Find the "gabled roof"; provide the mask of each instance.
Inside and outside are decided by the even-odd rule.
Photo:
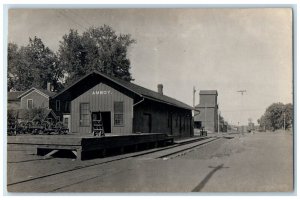
[[[47,95],[47,96],[51,97],[57,94],[55,93],[57,92],[53,92],[45,89],[37,89],[40,91]]]
[[[93,71],[72,84],[59,93],[53,96],[52,98],[56,98],[55,97],[60,95],[71,88],[72,88],[72,86],[78,83],[89,76],[93,74],[96,74],[109,80],[134,93],[142,97],[155,101],[159,102],[178,107],[191,110],[193,108],[192,107],[182,102],[175,99],[159,93],[143,87],[137,85],[130,82],[125,81],[118,78],[109,76],[104,74],[97,71]]]
[[[25,92],[23,91],[15,91],[11,92],[8,92],[8,97],[7,95],[8,101],[17,101],[20,99],[17,97],[23,93]]]
[[[33,87],[28,90],[19,95],[18,98],[21,98],[26,95],[32,92],[33,91],[35,91],[47,97],[51,97],[55,95],[57,93],[53,92],[43,89],[35,88]]]

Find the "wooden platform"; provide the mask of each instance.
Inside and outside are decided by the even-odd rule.
[[[77,159],[83,159],[89,152],[102,151],[103,155],[109,149],[120,149],[120,154],[127,147],[134,147],[137,151],[139,146],[148,146],[150,145],[154,147],[158,145],[165,145],[166,142],[174,143],[174,138],[170,137],[166,134],[158,133],[151,133],[147,134],[138,134],[116,135],[108,135],[104,137],[83,136],[73,135],[28,135],[8,136],[8,145],[27,145],[34,146],[37,150],[37,155],[40,155],[48,157],[56,153],[61,150],[67,150],[72,152],[76,155]]]

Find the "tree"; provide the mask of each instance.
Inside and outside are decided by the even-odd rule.
[[[59,58],[61,67],[66,75],[66,82],[71,82],[93,70],[96,70],[111,76],[117,77],[127,81],[133,80],[130,73],[130,62],[127,56],[128,49],[135,41],[127,34],[121,34],[118,36],[112,28],[106,25],[96,28],[94,27],[90,28],[81,35],[75,30],[70,30],[69,34],[64,35],[59,48]]]
[[[8,78],[7,76],[8,82],[8,91],[11,90],[24,90],[24,88],[28,88],[32,81],[29,77],[30,73],[28,73],[29,69],[27,65],[27,63],[25,59],[26,58],[24,48],[19,49],[17,45],[13,43],[9,43],[8,46],[7,58],[8,70]]]
[[[60,87],[59,80],[63,76],[62,71],[59,67],[57,57],[49,48],[45,46],[40,38],[34,37],[33,39],[29,38],[29,43],[27,46],[18,48],[17,44],[9,43],[8,48],[8,90],[16,90],[21,91],[26,90],[32,87],[43,88],[45,89],[47,86],[47,81],[53,84],[54,88]]]
[[[40,88],[46,88],[47,86],[47,82],[51,82],[55,89],[56,87],[57,89],[59,79],[62,77],[62,70],[59,68],[57,56],[47,47],[45,46],[40,38],[34,37],[34,39],[29,38],[29,44],[26,49],[26,55],[28,60],[29,58],[30,67],[33,73],[34,80],[33,82],[33,86]]]
[[[130,71],[130,62],[126,55],[129,48],[135,41],[127,34],[123,34],[117,35],[111,27],[105,25],[97,28],[92,27],[80,35],[76,30],[70,30],[69,34],[64,35],[59,47],[58,53],[56,54],[43,44],[41,39],[37,37],[29,38],[29,45],[19,47],[13,43],[9,43],[8,48],[8,91],[12,90],[23,91],[33,87],[46,89],[48,81],[54,86],[55,90],[59,90],[63,87],[62,82],[67,83],[72,82],[83,76],[93,70],[96,70],[106,74],[120,78],[127,81],[133,80]]]
[[[225,121],[224,117],[220,114],[219,115],[219,131],[223,132],[227,132],[228,124],[229,123]]]
[[[290,102],[289,104],[286,104],[284,108],[284,117],[283,115],[285,123],[285,128],[288,129],[292,127],[293,119],[293,106]]]
[[[269,106],[266,110],[264,114],[258,121],[258,122],[262,128],[269,130],[273,130],[282,129],[284,126],[284,122],[285,124],[285,128],[290,128],[292,124],[292,116],[293,108],[292,104],[288,104],[284,105],[283,103],[273,103],[273,104]]]

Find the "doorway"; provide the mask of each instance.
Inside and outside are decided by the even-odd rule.
[[[69,114],[65,115],[64,113],[63,118],[63,122],[64,126],[68,128],[70,133],[71,131],[71,115]]]
[[[111,133],[111,112],[92,112],[92,120],[101,120],[103,125],[104,132],[107,133]]]
[[[147,113],[144,113],[143,127],[144,131],[142,132],[147,133],[151,133],[152,129],[152,121],[151,114]]]

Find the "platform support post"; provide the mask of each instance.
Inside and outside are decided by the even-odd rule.
[[[72,150],[72,152],[76,157],[77,160],[81,160],[82,158],[82,148],[79,148],[75,150]]]
[[[77,150],[77,160],[82,160],[82,151],[81,150]]]
[[[60,150],[52,150],[52,151],[45,155],[44,157],[47,158],[58,152]]]

